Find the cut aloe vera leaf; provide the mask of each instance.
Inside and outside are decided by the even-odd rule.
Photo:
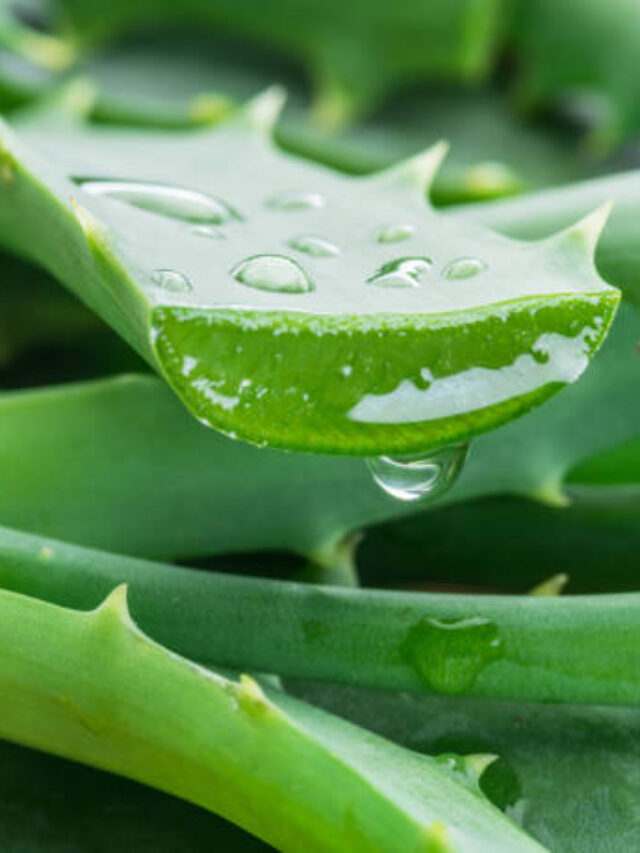
[[[482,851],[543,849],[493,807],[465,777],[426,757],[402,749],[274,690],[267,695],[248,675],[236,682],[196,665],[155,643],[138,629],[127,611],[124,587],[118,587],[96,611],[76,612],[8,592],[0,593],[0,632],[3,661],[0,684],[4,704],[0,732],[5,738],[88,763],[150,784],[219,813],[285,851],[305,848],[319,851],[386,850]]]
[[[477,222],[511,236],[527,239],[539,239],[559,228],[564,228],[577,218],[586,214],[603,197],[610,198],[614,203],[612,215],[598,243],[596,255],[597,266],[607,281],[613,282],[622,289],[625,296],[640,306],[640,169],[537,192],[518,198],[495,201],[480,205],[461,206],[450,213],[467,221]]]
[[[342,542],[345,535],[382,521],[418,513],[422,504],[393,500],[376,487],[361,459],[261,450],[208,431],[191,418],[163,381],[152,376],[131,376],[0,395],[0,463],[4,486],[0,491],[0,521],[6,525],[112,551],[153,557],[194,558],[218,553],[272,549],[292,551],[313,558]],[[598,454],[637,437],[640,420],[640,360],[636,350],[639,328],[637,313],[629,304],[622,304],[609,337],[589,370],[575,385],[527,416],[475,441],[462,475],[451,491],[427,505],[433,507],[494,494],[518,495],[557,505],[567,504],[565,478],[576,466]]]
[[[278,152],[266,136],[278,97],[273,91],[250,105],[239,117],[216,130],[177,134],[136,133],[73,127],[48,112],[23,124],[24,141],[5,127],[0,241],[45,266],[107,320],[159,370],[198,418],[222,431],[253,442],[292,449],[361,455],[413,452],[466,439],[520,415],[578,377],[604,336],[618,301],[618,293],[599,279],[592,262],[593,247],[606,214],[603,209],[543,243],[520,243],[435,213],[422,197],[443,153],[439,146],[385,173],[366,179],[347,178]]]

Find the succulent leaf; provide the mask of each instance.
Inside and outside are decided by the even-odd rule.
[[[270,671],[286,676],[387,689],[528,701],[632,705],[640,704],[640,669],[634,649],[640,639],[639,594],[563,597],[421,594],[323,587],[191,570],[83,549],[5,529],[0,529],[0,586],[73,608],[93,606],[116,583],[131,585],[133,611],[142,626],[168,646],[199,661],[246,671]],[[107,622],[122,600],[122,592],[111,597],[101,613]],[[250,681],[244,685],[249,699],[256,694]]]
[[[512,419],[578,378],[606,333],[619,296],[596,275],[589,246],[568,236],[536,243],[517,242],[436,213],[424,200],[424,191],[443,153],[442,145],[372,178],[347,178],[279,152],[263,134],[264,122],[271,126],[280,97],[270,92],[218,129],[173,135],[66,127],[57,133],[45,110],[40,121],[31,113],[20,136],[40,149],[38,155],[7,127],[2,140],[14,179],[4,182],[0,218],[2,243],[46,266],[116,328],[163,375],[198,418],[224,432],[260,444],[308,451],[364,455],[410,452],[456,442]],[[49,233],[35,244],[21,224],[25,215]],[[388,237],[390,229],[402,230],[402,243]]]
[[[451,778],[434,760],[402,749],[272,689],[266,694],[248,675],[236,682],[206,669],[158,645],[139,630],[128,614],[125,587],[119,587],[95,610],[81,613],[4,591],[0,593],[3,709],[0,731],[5,738],[79,760],[154,785],[219,813],[283,850],[367,850],[423,850],[434,825],[441,825],[458,851],[542,849],[482,797]]]

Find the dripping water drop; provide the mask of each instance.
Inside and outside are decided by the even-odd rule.
[[[461,472],[467,455],[468,445],[459,444],[437,449],[430,453],[396,458],[385,456],[378,457],[367,460],[368,467],[376,484],[389,495],[398,500],[407,502],[434,498],[446,492],[453,484]]]

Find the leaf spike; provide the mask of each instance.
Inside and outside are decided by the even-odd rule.
[[[20,124],[28,126],[32,123],[36,125],[59,126],[68,126],[84,122],[92,111],[97,98],[97,91],[95,86],[85,78],[78,77],[60,86],[32,107],[28,106],[20,111]]]
[[[465,767],[479,780],[482,775],[487,768],[499,758],[496,754],[471,754],[464,756]]]
[[[539,597],[554,597],[561,594],[569,581],[569,575],[565,573],[559,573],[547,579],[534,587],[530,590],[529,595]]]
[[[133,626],[133,622],[130,613],[127,600],[128,596],[128,585],[125,583],[121,583],[111,591],[101,604],[92,612],[99,617],[106,617],[114,616],[118,622],[127,626]]]
[[[90,212],[79,204],[74,196],[70,196],[69,200],[73,213],[81,228],[92,250],[93,251],[104,243],[104,239],[99,225]]]
[[[609,199],[576,222],[549,238],[556,247],[574,246],[579,245],[585,249],[589,257],[593,257],[599,238],[606,225],[614,205],[613,199]]]
[[[390,184],[407,185],[418,188],[421,194],[428,195],[440,167],[449,149],[448,141],[441,140],[426,150],[383,171],[373,176],[375,180]]]
[[[242,122],[265,137],[271,137],[286,100],[286,90],[278,84],[270,87],[253,98],[241,110]]]

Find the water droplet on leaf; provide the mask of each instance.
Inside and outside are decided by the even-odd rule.
[[[314,288],[310,278],[296,262],[286,257],[278,255],[258,255],[245,259],[230,271],[235,279],[243,284],[260,290],[289,293],[304,293],[311,292]]]
[[[470,257],[463,257],[450,262],[444,269],[442,273],[443,278],[449,280],[456,280],[470,278],[482,272],[487,269],[487,266],[481,259]]]
[[[210,239],[226,239],[226,236],[220,228],[210,225],[195,225],[189,228],[191,233],[197,236]]]
[[[325,239],[314,235],[301,235],[290,240],[288,245],[292,248],[314,257],[335,257],[339,255],[340,251],[337,246]]]
[[[268,207],[274,210],[287,211],[301,211],[311,209],[318,209],[324,207],[325,201],[323,196],[319,193],[311,192],[290,191],[277,194],[268,199],[266,203]]]
[[[223,201],[210,195],[194,190],[159,183],[104,179],[79,178],[74,181],[86,192],[92,195],[105,196],[127,203],[132,206],[170,218],[191,223],[222,225],[241,218],[238,213]]]
[[[184,293],[193,290],[192,285],[188,278],[182,273],[169,269],[159,269],[154,272],[152,276],[153,283],[158,287],[170,292],[177,293]]]
[[[462,694],[470,689],[486,666],[501,657],[501,643],[497,626],[483,616],[456,620],[424,619],[413,626],[408,633],[403,649],[405,656],[421,677],[432,689],[444,694]]]
[[[411,224],[401,223],[397,223],[383,227],[377,234],[377,241],[381,243],[394,243],[401,242],[410,238],[415,232],[415,227]]]
[[[407,287],[418,287],[432,266],[432,260],[427,257],[405,257],[387,263],[381,266],[377,272],[367,280],[368,283],[384,287],[402,288]]]
[[[384,456],[366,460],[376,484],[388,494],[398,500],[412,501],[439,496],[451,487],[459,475],[467,455],[468,445],[460,444],[438,449],[430,454],[397,458]]]

